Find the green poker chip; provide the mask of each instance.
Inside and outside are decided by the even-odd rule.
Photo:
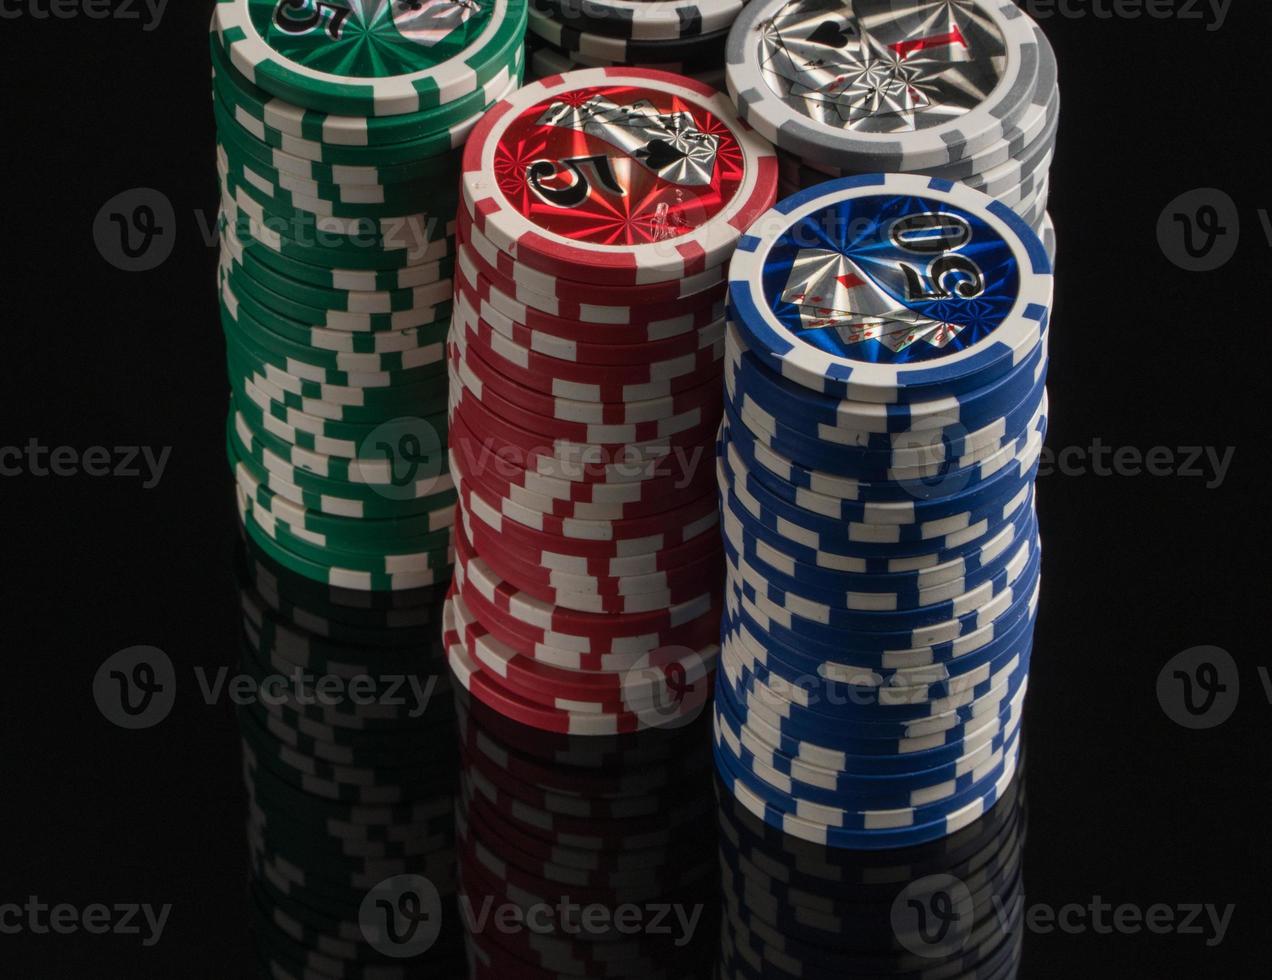
[[[275,522],[286,526],[295,533],[316,536],[319,547],[328,543],[336,550],[379,552],[409,551],[414,553],[450,547],[452,535],[450,527],[435,528],[427,517],[374,521],[334,517],[306,509],[280,497],[254,478],[242,463],[236,473],[237,483],[251,498],[254,506],[263,508]]]
[[[267,366],[249,363],[243,354],[229,350],[227,358],[232,384],[249,383],[268,397],[275,408],[286,408],[323,421],[373,426],[398,417],[419,415],[428,416],[446,411],[448,398],[445,386],[429,383],[385,389],[386,399],[368,404],[335,403],[321,399],[319,393],[330,395],[333,388],[295,379]],[[373,392],[382,389],[339,389],[345,392]],[[296,383],[288,388],[281,387],[284,381]]]
[[[513,60],[515,50],[523,44],[527,17],[525,0],[468,0],[452,3],[387,3],[382,0],[348,0],[340,6],[304,0],[217,0],[212,26],[229,60],[242,75],[263,90],[296,105],[325,112],[374,117],[417,113],[444,106],[477,90]]]
[[[255,519],[250,503],[240,496],[239,501],[240,518],[253,540],[275,560],[296,572],[319,581],[350,588],[378,590],[412,589],[440,583],[449,577],[449,566],[444,564],[437,569],[430,568],[406,572],[390,573],[351,568],[337,564],[335,555],[321,553],[315,558],[312,551],[307,554],[295,552],[288,544],[292,539],[283,533],[281,541],[270,535]]]
[[[457,180],[449,181],[445,173],[432,180],[423,179],[392,185],[343,185],[306,179],[284,172],[229,149],[218,142],[218,173],[227,173],[242,186],[251,191],[254,198],[263,204],[275,203],[280,206],[317,215],[350,218],[389,218],[417,211],[422,201],[428,201],[435,208],[445,200],[444,190],[448,185],[457,188],[451,195],[458,202]]]
[[[231,65],[214,32],[209,39],[215,87],[224,100],[253,119],[288,135],[334,146],[381,146],[421,139],[483,112],[485,107],[503,97],[509,86],[520,82],[524,60],[522,47],[514,47],[512,60],[507,67],[496,71],[484,86],[441,107],[414,113],[381,117],[343,116],[299,107],[271,95],[251,82]]]
[[[356,388],[383,388],[391,385],[433,381],[445,385],[446,367],[444,351],[434,356],[431,348],[422,348],[418,357],[423,363],[409,367],[394,368],[389,365],[403,363],[401,358],[382,360],[377,357],[376,363],[384,366],[383,370],[366,370],[346,369],[352,364],[369,365],[365,355],[333,356],[336,352],[316,350],[288,340],[263,326],[240,307],[235,315],[223,300],[221,305],[223,331],[230,342],[239,344],[257,359],[275,364],[287,372],[318,383]],[[229,292],[231,301],[237,301],[226,285],[222,291]]]
[[[398,195],[410,193],[412,184],[453,178],[457,181],[461,166],[463,141],[467,134],[466,130],[415,144],[400,144],[397,152],[387,157],[377,152],[364,151],[363,155],[351,156],[347,153],[338,161],[330,160],[331,153],[320,154],[310,145],[262,127],[255,133],[244,128],[220,100],[213,101],[213,113],[218,125],[218,137],[224,148],[240,162],[252,161],[283,175],[323,185],[334,185],[341,193],[358,194],[374,189]]]
[[[280,263],[272,264],[262,255],[260,245],[245,246],[230,227],[222,227],[223,258],[238,264],[249,278],[264,288],[310,308],[329,312],[387,315],[435,305],[453,292],[453,260],[437,263],[437,275],[432,281],[405,288],[377,290],[352,290],[314,283],[287,275]],[[386,329],[401,329],[397,322],[390,320]]]
[[[376,426],[360,444],[352,445],[355,455],[340,456],[317,447],[343,441],[301,432],[266,415],[256,404],[236,397],[233,406],[257,438],[276,452],[289,452],[294,465],[331,481],[342,481],[390,492],[401,486],[415,485],[422,474],[428,474],[435,481],[445,470],[445,431],[429,419],[408,417]]]
[[[292,448],[274,441],[268,434],[253,431],[242,417],[232,412],[229,420],[231,465],[238,460],[245,464],[258,480],[276,493],[308,509],[331,515],[361,519],[400,519],[426,515],[432,520],[452,519],[458,494],[449,473],[433,475],[430,469],[424,470],[425,478],[402,487],[381,486],[369,487],[344,483],[321,476],[290,462],[287,453],[278,451]],[[436,583],[421,583],[422,587]]]
[[[432,242],[452,238],[454,233],[454,208],[443,207],[441,213],[421,213],[380,219],[370,218],[329,218],[258,200],[243,186],[227,175],[222,175],[221,188],[224,196],[234,201],[240,212],[255,220],[261,227],[272,231],[284,241],[336,259],[347,257],[352,265],[382,257],[386,264],[410,264],[414,255],[425,252]]]
[[[275,332],[295,342],[334,352],[375,354],[406,350],[444,342],[451,313],[452,286],[449,280],[416,291],[421,304],[414,308],[390,313],[354,313],[326,310],[308,305],[294,298],[300,293],[287,294],[264,285],[226,255],[222,256],[221,268],[240,302],[262,312],[253,315],[259,321],[262,314],[274,316],[269,325]]]
[[[398,293],[429,285],[453,274],[454,258],[443,248],[438,250],[438,256],[413,266],[387,270],[352,270],[313,265],[287,256],[252,235],[250,218],[239,222],[236,208],[233,222],[222,212],[219,223],[223,241],[231,241],[231,248],[239,249],[254,261],[291,280],[344,293]]]
[[[407,434],[406,428],[390,426],[391,417],[368,423],[346,422],[320,418],[275,402],[268,391],[257,385],[248,377],[232,376],[231,383],[237,400],[252,404],[258,410],[269,415],[283,425],[291,426],[316,438],[349,443],[367,447],[347,454],[351,458],[381,451],[371,448],[374,442],[403,437]],[[418,413],[408,416],[426,432],[426,427],[439,431],[447,422],[445,409],[430,414]]]

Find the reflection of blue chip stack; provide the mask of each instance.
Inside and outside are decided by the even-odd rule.
[[[1045,34],[1010,0],[753,0],[736,19],[728,41],[727,86],[743,118],[781,150],[783,193],[853,173],[904,172],[961,181],[1013,207],[1044,239],[1051,234],[1046,212],[1049,169],[1056,141],[1060,102],[1057,63]]]
[[[715,742],[719,772],[738,802],[791,835],[836,846],[866,848],[905,846],[945,836],[977,818],[1003,793],[1014,773],[1038,596],[1040,552],[1032,495],[1047,419],[1045,377],[1053,274],[1042,243],[1011,209],[961,185],[906,175],[871,175],[828,182],[784,200],[752,227],[731,262],[726,413],[721,429],[718,468],[729,579],[717,691]]]
[[[1022,855],[1026,826],[1023,780],[1019,775],[990,812],[952,835],[923,845],[883,852],[845,851],[799,840],[767,826],[723,790],[720,815],[720,864],[723,881],[720,977],[724,980],[757,977],[832,977],[892,976],[961,978],[1017,976],[1021,943],[1020,915],[1024,893]]]

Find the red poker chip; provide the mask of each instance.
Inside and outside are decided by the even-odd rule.
[[[552,357],[592,365],[618,365],[666,360],[692,352],[697,349],[708,346],[725,335],[723,312],[696,330],[681,331],[667,338],[643,340],[637,343],[608,343],[560,337],[550,332],[527,326],[514,316],[509,315],[481,296],[468,277],[461,275],[456,278],[454,294],[463,296],[468,305],[496,330],[525,347]],[[713,312],[723,307],[722,295],[710,305]],[[684,314],[692,309],[686,306],[677,311]]]
[[[686,601],[703,592],[704,585],[722,577],[724,560],[721,552],[709,553],[694,561],[667,571],[615,579],[579,576],[546,570],[506,554],[497,553],[493,537],[483,536],[473,540],[465,528],[463,533],[476,553],[485,553],[487,563],[492,570],[527,593],[547,602],[580,611],[629,615]]]
[[[557,276],[585,275],[598,284],[634,285],[675,280],[724,263],[744,231],[775,202],[778,172],[775,150],[740,121],[726,95],[684,76],[624,67],[578,70],[542,80],[518,90],[487,112],[469,136],[463,157],[461,195],[470,220],[493,244],[520,263]]]
[[[604,444],[579,442],[563,436],[553,437],[536,433],[491,412],[481,401],[461,388],[450,392],[452,406],[449,415],[453,426],[458,419],[464,426],[457,437],[453,431],[448,440],[452,446],[460,439],[476,437],[478,444],[465,450],[468,456],[494,453],[507,460],[519,462],[523,469],[544,473],[544,467],[538,460],[551,460],[560,467],[578,467],[588,476],[621,477],[637,480],[676,473],[694,473],[699,466],[708,465],[715,456],[711,449],[718,427],[708,418],[702,424],[669,437],[640,442]],[[646,469],[649,465],[664,460],[667,466],[663,471]],[[587,482],[612,482],[608,480],[592,480]]]
[[[460,473],[464,480],[492,495],[508,498],[519,505],[544,514],[559,517],[574,517],[585,520],[619,521],[653,516],[671,511],[715,491],[709,473],[683,486],[675,483],[663,484],[663,493],[651,492],[642,499],[597,503],[577,498],[585,495],[576,493],[569,496],[550,496],[530,489],[524,484],[532,475],[522,469],[520,478],[505,478],[496,473],[492,465],[466,466],[458,450],[454,448],[447,450],[451,471]]]
[[[699,428],[714,421],[718,428],[723,409],[707,413],[701,408],[693,408],[680,416],[644,422],[611,424],[592,424],[567,421],[536,414],[506,400],[495,389],[468,383],[457,367],[451,373],[452,388],[461,388],[478,400],[492,415],[513,421],[529,431],[535,432],[546,438],[560,438],[583,444],[615,446],[647,442],[670,438],[682,431]]]
[[[483,448],[475,448],[476,441],[466,437],[448,448],[448,464],[465,479],[470,472],[477,474],[476,483],[497,495],[517,500],[517,494],[506,492],[514,488],[528,495],[524,504],[542,512],[562,515],[557,500],[569,506],[566,513],[575,513],[587,519],[588,509],[625,508],[624,517],[646,516],[650,513],[665,513],[709,493],[712,473],[690,479],[663,478],[637,483],[575,483],[519,468],[514,460],[504,460]],[[640,570],[620,571],[616,568],[606,574],[618,575],[641,574]],[[622,518],[596,517],[591,519],[617,520]],[[462,420],[457,420],[456,430],[462,425]]]
[[[566,300],[538,293],[503,275],[462,238],[457,238],[456,257],[456,282],[461,278],[470,285],[484,280],[505,297],[517,303],[559,318],[603,325],[638,326],[674,318],[695,310],[715,306],[723,302],[727,291],[727,282],[723,275],[711,286],[697,294],[678,299],[652,300],[634,305],[624,302],[623,287],[594,286],[591,298],[581,301]]]
[[[635,584],[646,587],[640,592],[626,593],[621,579],[611,588],[606,588],[603,582],[597,583],[601,590],[594,592],[570,590],[545,584],[543,572],[506,556],[495,558],[492,551],[491,558],[482,559],[491,572],[518,589],[527,597],[561,609],[582,614],[605,615],[623,618],[645,616],[694,602],[701,598],[718,596],[721,590],[718,585],[722,554],[709,555],[689,578],[669,577],[663,588],[649,588],[650,582],[642,580]],[[464,555],[470,559],[477,556],[477,551],[462,531],[456,529],[455,538],[464,537]]]
[[[703,640],[702,631],[712,628],[718,640],[721,603],[719,596],[701,598],[668,610],[634,616],[602,616],[561,609],[526,594],[503,581],[481,558],[474,558],[462,550],[457,552],[455,580],[471,609],[493,633],[498,625],[516,639],[507,640],[527,655],[542,659],[538,649],[558,650],[573,658],[570,663],[556,665],[592,670],[625,669],[659,646],[678,644],[698,648],[713,642],[709,635]],[[480,597],[493,612],[489,613],[475,597]]]
[[[482,268],[493,268],[501,277],[542,296],[585,304],[593,304],[602,292],[604,300],[609,304],[621,299],[621,305],[638,306],[642,304],[691,299],[727,278],[727,265],[711,267],[695,274],[665,282],[640,285],[598,287],[597,283],[548,274],[517,262],[506,253],[501,251],[474,226],[466,211],[462,210],[456,215],[456,237],[463,240],[483,263]]]
[[[448,634],[448,660],[454,676],[472,695],[524,725],[547,730],[580,735],[602,735],[635,731],[671,724],[673,717],[663,712],[572,712],[535,703],[505,686],[474,662],[452,632]],[[702,710],[702,705],[685,706],[685,712]]]
[[[481,299],[508,317],[532,329],[564,339],[596,344],[607,343],[635,345],[698,330],[720,319],[725,313],[724,303],[697,308],[681,309],[675,316],[645,323],[629,324],[608,324],[582,321],[556,316],[519,302],[498,289],[490,281],[479,278],[467,280],[469,286]]]
[[[480,388],[479,395],[493,389],[505,400],[535,414],[565,421],[592,424],[615,424],[654,421],[682,414],[694,408],[723,407],[723,389],[719,378],[713,376],[698,387],[667,396],[632,402],[608,403],[575,400],[553,396],[519,384],[505,376],[480,356],[480,351],[467,347],[462,333],[457,332],[449,344],[450,361],[462,372],[461,378],[471,387]]]
[[[534,660],[496,638],[463,603],[462,595],[453,593],[452,598],[459,636],[474,659],[531,700],[562,706],[561,702],[584,704],[617,710],[629,702],[641,707],[683,701],[693,685],[704,684],[709,686],[718,652],[718,646],[700,652],[680,647],[663,647],[653,651],[624,672],[595,672],[563,670]]]
[[[724,348],[723,338],[707,347],[697,348],[691,353],[659,361],[648,361],[619,365],[599,365],[583,364],[535,352],[507,337],[480,318],[462,292],[456,298],[451,331],[464,327],[466,343],[480,347],[489,362],[502,367],[506,362],[518,368],[539,383],[528,385],[562,395],[562,385],[594,387],[614,394],[596,399],[626,401],[643,399],[623,396],[624,391],[652,390],[648,397],[655,397],[694,387],[713,371],[721,371]]]
[[[546,478],[558,483],[576,483],[584,487],[590,486],[619,488],[652,483],[684,482],[704,464],[704,447],[669,447],[662,445],[626,447],[623,451],[608,452],[599,448],[571,445],[524,448],[503,438],[487,420],[475,416],[466,419],[453,405],[449,417],[448,448],[454,448],[461,460],[477,460],[480,467],[497,465],[522,470],[536,477]]]
[[[499,498],[465,482],[459,474],[455,474],[459,501],[464,508],[497,534],[507,534],[531,547],[546,547],[555,552],[590,557],[617,557],[633,554],[642,554],[685,543],[702,534],[713,533],[718,524],[719,514],[715,499],[707,496],[664,514],[618,521],[582,520],[545,515],[519,507],[507,498]]]

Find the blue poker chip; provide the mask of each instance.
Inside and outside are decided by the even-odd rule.
[[[842,430],[856,441],[841,443],[864,449],[889,450],[899,447],[925,445],[937,438],[953,444],[956,454],[961,454],[960,441],[1012,412],[1021,402],[1037,398],[1035,392],[1044,381],[1047,369],[1047,336],[1024,361],[1001,378],[965,394],[905,405],[879,405],[849,401],[813,392],[772,372],[751,353],[731,322],[726,329],[725,382],[734,401],[744,398],[753,402],[752,411],[760,409],[771,413],[790,426],[802,428],[815,438],[824,426],[829,433]]]
[[[1036,532],[1036,516],[1032,508],[1024,508],[994,535],[964,555],[942,564],[903,571],[867,574],[831,563],[807,563],[788,551],[756,537],[732,511],[724,510],[721,515],[721,531],[727,542],[750,564],[780,585],[798,593],[841,593],[848,608],[893,608],[919,605],[921,596],[935,594],[934,589],[948,589],[950,596],[961,594],[975,585],[1004,559],[1012,547]]]
[[[1040,550],[1036,537],[1014,553],[1011,560],[973,588],[954,597],[911,608],[875,609],[853,609],[842,601],[842,593],[811,597],[805,592],[791,591],[771,576],[765,576],[750,565],[725,540],[725,551],[732,583],[753,602],[758,595],[799,618],[832,629],[854,634],[863,633],[871,635],[885,633],[907,634],[957,621],[988,608],[997,608],[1002,602],[1001,596],[1012,589],[1016,596],[1036,578]]]
[[[737,431],[731,418],[726,416],[720,432],[717,451],[725,457],[728,472],[738,475],[745,474],[747,488],[758,496],[767,494],[803,511],[837,522],[888,526],[923,524],[943,520],[953,515],[974,510],[986,500],[1013,494],[1003,488],[1014,481],[1017,489],[1021,481],[1020,472],[1028,474],[1040,456],[1047,426],[1046,403],[1034,415],[1028,426],[984,461],[980,479],[964,480],[955,476],[930,482],[924,487],[932,495],[892,501],[849,501],[793,486],[758,467],[753,471],[742,454],[732,447],[733,432]]]
[[[1009,207],[959,183],[904,174],[877,174],[827,181],[785,199],[763,215],[740,241],[728,271],[732,316],[751,350],[775,372],[814,391],[863,402],[906,403],[973,390],[1008,372],[1040,345],[1052,302],[1052,269],[1041,240]]]
[[[864,850],[910,846],[948,835],[974,821],[987,811],[1006,790],[1014,777],[1019,746],[1018,741],[1010,754],[980,780],[970,793],[961,795],[957,802],[887,812],[870,816],[841,813],[842,824],[827,823],[833,817],[824,810],[815,811],[821,819],[806,815],[809,808],[801,808],[780,793],[772,792],[739,765],[727,748],[718,743],[713,748],[720,777],[735,798],[750,811],[784,832],[817,843]]]
[[[950,764],[986,742],[1000,736],[1007,727],[1021,717],[1026,689],[1023,685],[991,715],[963,723],[941,733],[940,739],[930,735],[927,739],[901,739],[863,738],[839,747],[824,746],[814,741],[790,736],[762,710],[753,710],[731,684],[718,685],[717,698],[721,710],[742,726],[741,735],[750,741],[753,749],[766,751],[790,760],[786,771],[794,773],[796,764],[868,777],[899,775]]]
[[[727,567],[727,592],[752,605],[758,611],[783,627],[782,633],[799,638],[789,646],[797,648],[822,646],[817,652],[853,649],[881,652],[922,648],[980,635],[984,627],[997,620],[1009,620],[1018,614],[1021,603],[1032,602],[1040,583],[1040,552],[1035,550],[1028,563],[1019,574],[980,606],[936,621],[921,622],[928,617],[918,617],[911,628],[868,632],[854,624],[863,622],[852,613],[841,614],[824,606],[814,607],[771,586],[760,587],[742,577],[747,572]]]

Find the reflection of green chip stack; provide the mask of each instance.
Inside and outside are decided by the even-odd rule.
[[[255,543],[283,566],[321,581],[356,590],[400,590],[444,585],[449,578],[454,490],[447,467],[445,338],[449,321],[460,151],[467,134],[487,107],[520,85],[526,17],[525,0],[425,0],[416,4],[378,0],[218,0],[210,36],[221,199],[222,252],[218,280],[233,398],[226,438],[244,524]]]

